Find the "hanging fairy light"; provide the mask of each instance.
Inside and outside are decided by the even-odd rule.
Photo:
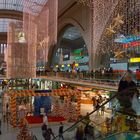
[[[102,36],[99,42],[101,43],[98,46],[96,53],[100,53],[99,52],[104,54],[112,52],[113,53],[117,52],[117,51],[120,46],[118,42],[118,44],[114,42],[115,38],[116,38],[117,34],[121,34],[122,32],[122,27],[123,27],[125,22],[124,19],[125,21],[125,16],[124,12],[126,5],[125,7],[126,2],[124,0],[120,0],[114,7],[114,9],[112,15],[111,14],[110,18],[105,26],[105,28],[103,32]],[[122,57],[122,53],[119,52],[119,57]],[[107,13],[105,9],[104,12],[105,13]],[[106,4],[103,5],[105,6],[104,9],[106,6]],[[101,9],[100,7],[99,9]],[[111,5],[110,6],[111,8]]]
[[[97,53],[108,53],[113,52],[115,57],[119,59],[123,59],[134,55],[134,51],[138,51],[136,49],[136,47],[126,48],[123,47],[123,44],[128,43],[124,41],[126,40],[129,44],[129,38],[133,40],[134,42],[133,38],[139,37],[140,33],[140,29],[139,22],[140,24],[139,16],[140,10],[138,7],[138,5],[137,0],[131,0],[125,1],[127,0],[121,0],[118,4],[114,11],[114,12],[108,21],[108,22],[105,28],[102,36],[99,42],[101,42],[100,43],[97,49],[98,50]],[[131,55],[127,53],[130,51],[131,53]],[[121,42],[122,41],[124,42]]]
[[[92,7],[92,4],[93,0],[74,0],[76,1],[78,5],[89,6],[87,7]]]

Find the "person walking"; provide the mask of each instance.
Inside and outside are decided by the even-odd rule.
[[[2,133],[1,131],[2,127],[1,129],[2,122],[0,117],[0,136]]]
[[[45,133],[45,140],[51,140],[51,135],[52,135],[54,139],[55,137],[53,133],[51,128],[48,128]]]
[[[50,134],[53,138],[54,140],[55,138],[55,136],[51,128],[48,128],[48,130]]]
[[[105,106],[102,106],[101,109],[101,115],[104,116]]]
[[[98,98],[96,106],[97,113],[97,116],[100,116],[100,111],[99,106],[100,108],[100,102]]]
[[[44,123],[47,127],[48,125],[48,118],[46,114],[44,112],[43,119],[43,125]]]
[[[60,122],[59,133],[59,140],[64,140],[63,133],[63,129],[64,127],[62,122]]]
[[[46,137],[47,125],[43,123],[42,128],[41,126],[42,134],[42,135],[45,140]]]

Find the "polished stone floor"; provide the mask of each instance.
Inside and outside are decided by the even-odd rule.
[[[2,135],[0,135],[0,140],[16,140],[16,137],[19,130],[18,129],[14,129],[7,123],[2,123]],[[111,114],[106,112],[104,116],[97,116],[96,112],[95,114],[91,115],[91,120],[96,124],[94,125],[98,125],[100,123],[104,122],[106,117],[107,117]],[[43,139],[40,126],[32,128],[30,128],[30,130],[35,136],[36,134],[37,139],[39,140],[43,140]],[[83,104],[85,105],[81,105],[82,115],[86,115],[87,112],[91,112],[93,110],[93,106],[91,105],[87,105]],[[66,132],[64,135],[65,140],[74,140],[75,136],[75,133],[76,129],[70,132]],[[54,134],[57,135],[58,135],[59,124],[49,124],[49,127],[52,128]],[[65,129],[72,125],[71,123],[68,123],[64,124],[64,129]],[[89,138],[87,139],[91,140],[93,139]]]

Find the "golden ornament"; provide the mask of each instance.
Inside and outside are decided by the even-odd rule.
[[[124,51],[118,51],[116,52],[115,53],[115,58],[122,59],[120,58],[124,58]]]
[[[111,35],[116,33],[116,31],[114,31],[114,27],[110,25],[109,28],[106,28],[107,32],[106,30],[106,35]]]
[[[124,24],[123,17],[122,15],[121,17],[119,13],[116,18],[114,18],[115,23],[114,26],[117,27],[115,26],[119,26],[123,24]]]

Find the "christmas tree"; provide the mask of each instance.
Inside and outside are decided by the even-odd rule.
[[[32,136],[30,134],[28,129],[26,125],[24,125],[20,130],[19,134],[17,136],[17,140],[32,140]]]

